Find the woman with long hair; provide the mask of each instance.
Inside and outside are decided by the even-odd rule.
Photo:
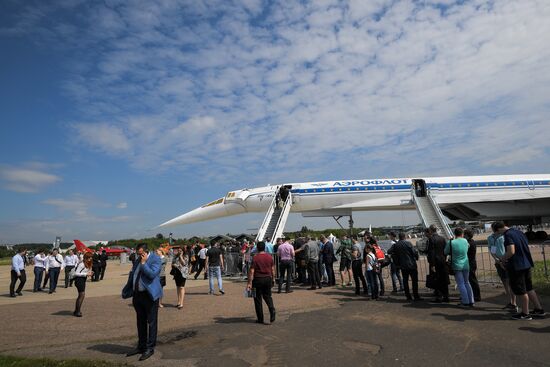
[[[176,306],[179,310],[183,308],[183,304],[185,293],[185,286],[186,280],[189,275],[189,258],[188,253],[187,246],[183,246],[181,249],[175,248],[174,255],[172,262],[172,269],[171,273],[173,275],[177,290],[177,297],[178,301]]]
[[[81,308],[83,302],[85,297],[85,289],[87,277],[91,277],[93,274],[92,268],[93,262],[91,253],[88,252],[83,255],[83,260],[77,263],[75,270],[74,279],[74,283],[78,293],[78,296],[76,300],[75,310],[72,314],[76,317],[82,317]]]

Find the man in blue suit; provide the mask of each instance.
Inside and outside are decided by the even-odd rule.
[[[134,350],[128,353],[126,357],[141,354],[139,361],[145,360],[153,355],[157,337],[157,327],[159,300],[162,296],[162,289],[160,281],[161,261],[160,257],[153,253],[149,253],[146,244],[139,244],[136,248],[137,259],[134,261],[133,266],[128,278],[128,281],[122,292],[122,297],[126,299],[132,297],[132,302],[137,315],[138,347]]]

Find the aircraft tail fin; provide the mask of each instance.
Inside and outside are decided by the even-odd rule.
[[[77,239],[73,240],[73,241],[75,245],[77,253],[78,252],[84,253],[88,252],[92,252],[92,250],[79,240]]]

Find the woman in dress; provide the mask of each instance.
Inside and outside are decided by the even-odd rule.
[[[75,305],[75,310],[72,314],[76,317],[82,317],[81,308],[83,302],[85,297],[85,292],[86,282],[87,278],[93,276],[92,266],[93,262],[91,253],[88,252],[83,255],[83,260],[77,263],[74,270],[74,284],[77,290],[78,294]]]
[[[183,249],[174,248],[174,257],[172,261],[172,269],[171,274],[173,275],[177,290],[177,296],[178,302],[176,307],[179,309],[183,309],[183,304],[185,293],[185,286],[186,280],[189,275],[189,257],[187,251],[187,246],[183,246]]]
[[[164,248],[158,248],[156,251],[157,255],[160,257],[161,261],[160,282],[163,289],[166,285],[166,276],[165,271],[167,262],[166,251]],[[159,307],[163,309],[164,306],[162,302],[162,296],[159,300]]]

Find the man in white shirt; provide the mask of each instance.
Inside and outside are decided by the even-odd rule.
[[[34,277],[35,275],[34,283],[33,292],[37,292],[42,290],[41,285],[42,280],[44,273],[45,270],[47,257],[45,255],[44,250],[39,250],[39,251],[34,258]]]
[[[204,244],[200,244],[201,249],[200,250],[198,255],[199,257],[198,263],[199,261],[199,266],[197,271],[194,277],[195,281],[198,278],[201,272],[205,268],[206,262],[206,255],[208,250]],[[207,279],[207,273],[205,269],[204,279]]]
[[[77,255],[75,255],[72,249],[71,249],[65,257],[64,259],[65,277],[65,288],[68,288],[68,286],[73,286],[73,279],[69,280],[69,275],[71,271],[76,265],[78,263],[78,259]]]
[[[50,279],[50,285],[49,294],[54,293],[56,290],[57,284],[59,277],[60,272],[64,267],[63,257],[58,253],[58,249],[54,249],[51,255],[47,257],[46,266],[46,271],[49,275]]]
[[[12,259],[11,277],[10,288],[10,297],[16,297],[16,292],[18,296],[22,296],[22,290],[24,285],[26,281],[25,266],[25,262],[23,257],[27,254],[25,249],[20,249],[16,255]],[[18,279],[20,283],[16,291],[15,289],[15,285]]]

